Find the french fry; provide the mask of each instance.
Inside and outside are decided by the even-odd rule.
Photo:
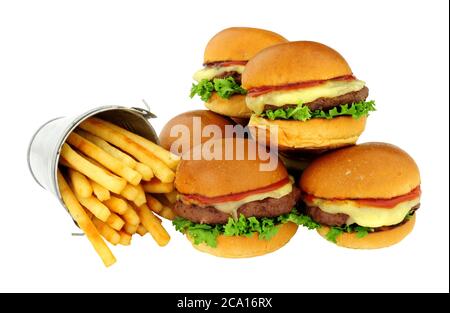
[[[58,162],[58,163],[63,166],[69,168],[74,169],[61,155]]]
[[[120,194],[121,195],[126,199],[132,201],[134,201],[138,195],[139,194],[139,190],[137,187],[130,184],[127,184]]]
[[[117,231],[94,216],[92,219],[92,221],[99,232],[107,241],[114,245],[117,245],[120,241],[121,237]]]
[[[80,195],[74,194],[76,195],[79,202],[96,217],[101,221],[105,222],[110,218],[111,214],[110,210],[101,202],[96,198],[94,196],[90,196],[85,198],[78,196]]]
[[[88,178],[79,172],[75,170],[69,168],[68,170],[68,174],[73,188],[75,193],[76,194],[82,197],[88,197],[92,195],[93,190]]]
[[[142,178],[142,175],[117,159],[112,156],[108,153],[88,140],[77,134],[72,132],[67,139],[68,143],[86,155],[95,160],[112,172],[128,181],[130,184],[135,185],[139,184]]]
[[[79,127],[107,141],[128,153],[143,163],[149,166],[157,177],[163,182],[171,182],[174,180],[175,174],[166,164],[145,148],[135,142],[127,136],[122,133],[117,131],[106,125],[102,120],[91,118],[82,122]]]
[[[158,200],[154,197],[148,194],[147,194],[146,198],[147,200],[147,204],[150,209],[156,213],[160,213],[163,208],[163,206],[159,200]]]
[[[103,202],[111,211],[121,215],[125,213],[128,209],[128,205],[126,201],[120,198],[113,196],[111,196],[110,199],[107,200]]]
[[[138,190],[138,194],[134,200],[133,202],[138,206],[139,206],[147,202],[146,197],[146,195],[142,186],[140,185],[136,186],[135,186]]]
[[[107,200],[110,199],[111,196],[109,190],[97,183],[91,180],[90,181],[93,191],[94,195],[102,202]]]
[[[159,215],[169,220],[174,220],[177,216],[171,208],[167,207],[163,207],[163,208],[159,213]]]
[[[138,162],[129,155],[114,147],[104,140],[92,134],[81,129],[76,129],[75,132],[84,138],[90,141],[108,153],[112,156],[121,161],[128,166],[133,169],[135,169]]]
[[[127,246],[131,244],[131,242],[132,236],[124,231],[122,229],[119,233],[120,235],[120,239],[119,243],[122,245]]]
[[[127,184],[126,180],[113,174],[108,172],[94,164],[89,161],[81,155],[74,151],[68,144],[64,143],[61,150],[61,154],[65,160],[70,166],[99,184],[111,191],[120,194]]]
[[[180,157],[166,150],[160,146],[154,143],[143,137],[138,135],[118,126],[106,121],[96,118],[91,118],[91,119],[108,127],[128,137],[138,144],[145,148],[161,160],[171,169],[175,170],[180,160]]]
[[[135,208],[138,214],[142,224],[147,230],[151,235],[157,243],[158,245],[163,246],[167,245],[170,240],[170,236],[169,235],[157,218],[148,207],[145,203],[141,206]]]
[[[138,226],[138,225],[127,224],[127,222],[124,227],[125,232],[131,235],[135,234],[137,230]]]
[[[145,191],[145,192],[152,193],[168,193],[173,191],[174,189],[174,184],[172,183],[163,183],[159,180],[155,178],[151,179],[153,180],[147,182],[143,182],[142,185]]]
[[[144,236],[147,232],[147,231],[143,225],[141,224],[139,225],[138,226],[136,233],[137,233],[141,236]]]
[[[146,181],[150,181],[154,176],[154,174],[151,168],[147,165],[143,163],[139,162],[137,162],[135,169],[138,172],[142,175],[142,180]]]
[[[125,225],[125,221],[120,218],[117,214],[113,213],[112,212],[106,223],[107,224],[113,228],[115,230],[120,231],[123,227]]]
[[[128,210],[123,214],[122,215],[123,220],[127,221],[125,222],[132,225],[138,225],[140,222],[139,216],[138,215],[132,206],[128,204]]]
[[[115,258],[111,251],[102,238],[100,234],[84,210],[62,175],[58,170],[58,180],[59,190],[61,194],[63,200],[69,212],[73,218],[89,240],[97,253],[101,258],[105,266],[110,266],[116,262]]]
[[[177,196],[178,194],[175,189],[174,191],[167,193],[164,194],[165,198],[170,202],[168,203],[174,204],[177,200]]]

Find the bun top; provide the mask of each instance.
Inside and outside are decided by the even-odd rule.
[[[419,170],[415,162],[405,151],[391,144],[374,142],[362,144],[328,153],[313,161],[304,172],[300,180],[300,186],[302,190],[317,197],[328,199],[361,199],[365,198],[380,199],[387,199],[406,194],[410,192],[420,184],[420,177]]]
[[[204,63],[208,63],[222,61],[247,61],[261,50],[270,46],[288,41],[285,38],[278,34],[267,30],[247,27],[231,27],[223,30],[216,34],[208,43],[205,49],[204,56]]]
[[[234,194],[254,190],[271,185],[284,179],[289,176],[286,169],[280,160],[274,154],[266,161],[261,160],[263,158],[257,150],[257,146],[266,151],[265,147],[259,146],[255,141],[241,138],[227,138],[216,140],[210,144],[200,145],[193,148],[190,152],[183,154],[182,159],[179,164],[177,169],[175,181],[175,187],[180,193],[187,194],[196,194],[208,197],[213,197]],[[218,158],[210,160],[205,159],[208,158],[201,154],[201,149],[213,152]],[[269,171],[261,171],[260,165],[269,166],[271,158],[275,164],[274,169]]]
[[[199,117],[200,133],[207,125],[214,125],[218,126],[221,132],[222,136],[225,136],[225,125],[234,125],[234,122],[225,117],[222,116],[208,110],[193,110],[178,115],[169,120],[163,128],[159,136],[161,146],[167,150],[171,150],[171,146],[179,138],[186,147],[186,151],[190,150],[194,144],[193,137],[194,130],[193,126],[195,117]],[[186,126],[189,130],[188,136],[184,136],[184,134],[179,133],[175,136],[170,135],[172,128],[181,125]],[[180,156],[184,151],[181,151],[183,146],[179,146],[177,151],[171,151]],[[210,137],[201,137],[199,144],[204,142],[210,139]]]
[[[352,75],[351,69],[346,61],[338,52],[327,46],[320,43],[309,41],[296,41],[281,44],[264,49],[248,62],[242,76],[242,84],[244,88],[248,89],[256,87],[269,86],[279,86],[294,83],[319,80],[326,80],[342,76]]]

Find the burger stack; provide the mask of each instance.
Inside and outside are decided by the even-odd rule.
[[[193,128],[189,118],[206,116],[201,126],[218,124],[220,128],[235,122],[247,125],[252,138],[231,137],[199,142],[196,146],[192,137],[186,150],[177,152],[183,156],[176,173],[175,186],[179,194],[173,208],[178,217],[173,222],[177,230],[182,231],[197,249],[217,256],[228,257],[252,257],[275,251],[286,244],[300,226],[316,230],[324,238],[340,246],[358,249],[383,248],[399,242],[412,231],[415,221],[415,213],[420,204],[420,178],[418,166],[407,153],[394,145],[383,143],[355,144],[365,128],[368,115],[375,110],[375,102],[368,99],[369,90],[365,82],[355,75],[342,55],[326,45],[310,41],[289,42],[278,34],[265,30],[249,28],[230,28],[220,32],[212,38],[205,49],[203,69],[195,73],[190,97],[198,95],[210,111],[196,111],[174,118],[163,130],[161,138],[162,145],[171,143],[168,133],[173,126],[180,124]],[[258,145],[259,152],[271,154],[278,161],[276,166],[269,167],[268,158],[256,157],[248,152],[261,137],[274,152]],[[205,149],[210,152],[226,145],[235,147],[233,154],[213,159],[204,155]]]

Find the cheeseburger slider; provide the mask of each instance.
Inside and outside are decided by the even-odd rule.
[[[246,101],[248,108],[254,112],[249,123],[250,128],[254,131],[258,128],[264,129],[267,135],[276,128],[278,132],[278,145],[280,150],[329,149],[354,144],[365,128],[366,118],[370,111],[375,111],[374,101],[365,101],[368,96],[368,89],[363,81],[357,79],[346,61],[338,52],[327,46],[316,42],[304,41],[299,41],[280,44],[263,50],[249,61],[242,76],[242,87],[248,91]]]
[[[366,143],[360,145],[344,148],[324,155],[313,161],[303,174],[300,181],[300,186],[302,190],[302,198],[306,206],[306,212],[317,224],[319,234],[340,246],[358,249],[372,249],[386,247],[399,242],[412,231],[415,223],[415,212],[420,206],[420,177],[418,167],[414,161],[406,152],[395,146],[384,143]]]
[[[217,113],[237,118],[249,118],[251,113],[245,104],[245,97],[246,91],[241,86],[241,75],[248,60],[261,50],[270,46],[287,41],[285,38],[273,32],[261,29],[242,27],[234,27],[223,30],[215,35],[208,43],[204,52],[204,68],[195,73],[193,79],[198,83],[192,85],[190,97],[197,95],[204,101],[207,108]]]
[[[178,115],[169,120],[163,128],[159,136],[161,146],[168,151],[172,150],[172,145],[174,144],[172,153],[179,155],[190,150],[194,145],[203,143],[211,139],[215,133],[216,133],[222,137],[226,137],[226,125],[234,125],[234,122],[226,117],[217,114],[208,110],[193,110]],[[207,127],[211,125],[216,132],[213,134],[209,134]]]
[[[227,138],[215,141],[214,148],[220,151],[214,160],[204,156],[196,160],[191,157],[203,149],[200,145],[193,148],[188,157],[184,154],[177,170],[175,182],[175,187],[180,195],[173,208],[179,217],[172,222],[178,231],[182,231],[198,250],[222,257],[237,258],[258,256],[272,252],[285,245],[296,232],[299,224],[303,224],[306,216],[300,216],[294,208],[300,196],[299,189],[295,187],[284,166],[274,155],[270,155],[276,162],[271,170],[262,171],[260,166],[269,162],[261,159],[258,153],[252,155],[251,150],[255,143],[248,139],[236,138]],[[226,152],[232,146],[230,155]]]

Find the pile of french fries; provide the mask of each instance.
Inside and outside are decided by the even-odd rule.
[[[59,189],[63,200],[72,217],[83,231],[106,266],[114,264],[116,260],[104,239],[114,245],[130,245],[132,237],[136,233],[143,236],[148,232],[159,246],[166,246],[171,237],[161,224],[161,220],[154,213],[171,220],[176,216],[170,206],[177,200],[173,184],[175,176],[174,172],[180,158],[147,139],[106,121],[96,118],[89,118],[83,122],[68,137],[61,149],[58,176]]]

